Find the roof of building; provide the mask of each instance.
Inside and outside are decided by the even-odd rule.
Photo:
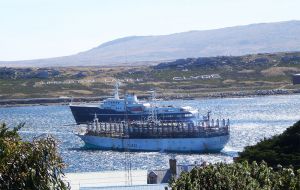
[[[170,169],[165,169],[163,170],[149,170],[148,172],[148,176],[149,178],[152,173],[155,174],[157,177],[157,183],[168,183],[171,178],[172,178],[172,174]],[[178,178],[182,172],[190,172],[193,168],[198,167],[202,167],[207,165],[207,163],[206,162],[202,162],[201,164],[196,163],[192,164],[180,164],[176,165],[176,178]]]
[[[157,176],[157,183],[168,183],[172,176],[171,173],[170,169],[165,169],[167,170],[151,170],[147,173],[150,174],[152,172],[154,172]]]

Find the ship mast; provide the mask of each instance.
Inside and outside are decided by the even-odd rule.
[[[115,99],[119,99],[119,86],[120,84],[118,79],[115,84],[114,97]]]
[[[148,118],[148,121],[155,123],[158,123],[157,113],[156,102],[156,92],[154,91],[149,91],[151,94],[151,107],[150,114]]]

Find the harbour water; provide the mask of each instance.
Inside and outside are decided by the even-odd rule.
[[[300,119],[300,95],[284,95],[280,96],[270,96],[260,97],[238,98],[203,99],[195,100],[185,100],[163,101],[159,103],[166,105],[186,105],[196,107],[204,114],[211,109],[213,118],[230,118],[231,122],[231,135],[230,140],[221,153],[215,154],[181,154],[158,152],[127,152],[92,150],[88,150],[84,148],[84,144],[78,137],[73,134],[74,127],[68,125],[75,122],[68,106],[35,106],[0,108],[0,122],[6,122],[11,128],[21,122],[26,122],[25,127],[21,129],[21,136],[26,140],[30,140],[36,137],[48,135],[54,136],[59,141],[59,150],[64,160],[68,166],[65,172],[81,172],[111,170],[122,170],[128,167],[129,162],[132,169],[160,169],[168,167],[168,158],[175,157],[179,163],[184,163],[188,164],[196,161],[219,162],[232,162],[232,156],[235,155],[247,145],[252,145],[264,138],[267,138],[280,133]]]

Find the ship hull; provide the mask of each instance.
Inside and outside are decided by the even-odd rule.
[[[153,151],[176,152],[217,152],[221,151],[229,140],[229,135],[218,136],[214,137],[198,138],[157,138],[141,139],[119,138],[106,137],[83,135],[78,135],[85,143],[87,147],[100,149],[107,150],[123,150],[128,151],[126,150],[135,151]]]
[[[123,111],[117,111],[109,109],[102,109],[98,107],[88,106],[76,106],[71,105],[70,108],[75,120],[77,124],[83,124],[88,123],[93,121],[96,115],[99,121],[101,122],[122,121],[126,120],[131,121],[139,121],[146,120],[149,116],[150,113],[146,112],[132,112],[128,111],[127,113]],[[194,117],[184,117],[185,114],[190,114],[190,112],[182,112],[180,113],[173,113],[169,114],[173,117],[168,117],[167,118],[165,114],[157,114],[158,120],[165,121],[171,120],[174,121],[183,121],[183,122],[191,120]]]
[[[96,115],[99,121],[102,122],[114,121],[125,120],[125,112],[118,112],[113,110],[103,109],[98,108],[100,107],[84,106],[70,106],[71,111],[77,124],[82,124],[92,122]]]

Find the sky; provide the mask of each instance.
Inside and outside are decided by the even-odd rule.
[[[55,57],[75,54],[96,47],[105,42],[119,38],[128,36],[153,35],[162,35],[194,30],[205,30],[256,23],[261,23],[294,20],[300,20],[300,0],[0,0],[0,61],[26,60],[33,59]]]

